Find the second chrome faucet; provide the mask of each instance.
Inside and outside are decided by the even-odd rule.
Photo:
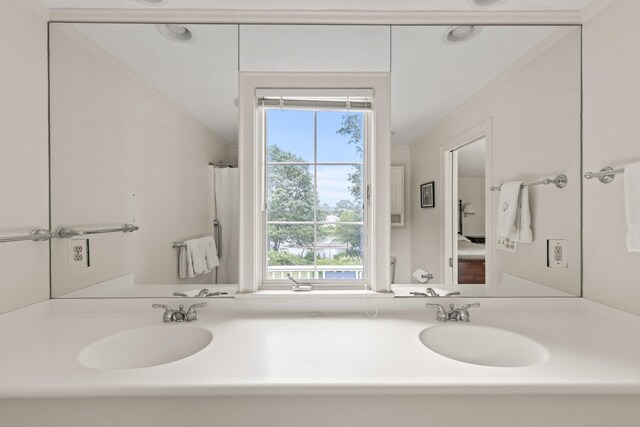
[[[455,308],[453,304],[449,305],[450,309],[448,311],[440,304],[433,304],[429,303],[425,305],[428,308],[435,308],[438,310],[436,314],[436,320],[442,322],[470,322],[470,315],[468,309],[472,307],[480,307],[480,303],[466,304],[459,308]]]
[[[185,312],[184,305],[180,305],[176,311],[169,306],[164,304],[153,304],[151,308],[161,308],[165,310],[163,314],[163,322],[167,323],[174,322],[192,322],[197,320],[197,313],[196,308],[200,307],[204,307],[208,304],[205,302],[200,303],[192,304]]]
[[[458,291],[446,293],[445,295],[441,295],[436,292],[433,288],[429,287],[427,288],[426,288],[425,292],[410,292],[410,295],[416,296],[427,297],[439,297],[443,296],[444,297],[459,296],[461,293]]]

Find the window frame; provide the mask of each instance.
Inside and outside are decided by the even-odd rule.
[[[301,283],[313,285],[315,289],[321,290],[328,289],[342,289],[346,290],[361,289],[367,289],[367,282],[370,226],[369,221],[370,202],[367,196],[367,189],[372,183],[369,175],[370,149],[371,142],[372,110],[363,112],[363,154],[362,162],[319,162],[317,158],[318,139],[317,116],[318,110],[303,109],[314,112],[314,157],[313,162],[298,162],[278,163],[284,165],[290,164],[314,167],[314,195],[318,188],[317,171],[318,166],[328,166],[335,165],[344,166],[363,165],[363,221],[352,224],[362,226],[364,230],[363,243],[363,250],[362,279],[351,280],[299,279]],[[268,109],[279,109],[275,107],[264,107],[258,106],[258,125],[263,128],[259,131],[261,150],[264,153],[262,159],[261,187],[264,194],[264,202],[262,211],[261,234],[263,251],[262,258],[262,270],[261,289],[269,290],[288,289],[292,286],[288,279],[269,279],[268,253],[269,249],[268,232],[269,221],[266,200],[268,189],[267,169],[270,164],[266,155],[268,148],[267,127],[266,117]],[[314,204],[314,221],[304,221],[304,224],[314,226],[314,273],[317,269],[317,226],[322,225],[326,221],[318,221],[317,214],[318,206]],[[282,224],[294,224],[303,222],[289,221],[283,221]],[[291,110],[304,110],[301,108],[287,108]],[[346,112],[349,110],[329,110]],[[351,222],[344,225],[351,225]]]
[[[262,257],[264,248],[262,236],[262,211],[265,202],[262,187],[262,164],[265,153],[258,141],[262,138],[261,116],[258,112],[256,91],[268,89],[364,89],[373,90],[374,98],[369,154],[369,167],[368,174],[370,181],[368,261],[365,265],[366,271],[364,288],[377,292],[390,292],[390,161],[390,74],[386,72],[378,73],[269,73],[241,72],[239,92],[239,130],[238,153],[240,180],[240,241],[241,267],[239,273],[239,293],[251,293],[265,289],[262,278]],[[335,282],[318,284],[314,289],[335,289],[337,294],[349,288]],[[290,286],[283,286],[283,290],[290,291]],[[358,284],[356,289],[363,289],[362,284]]]

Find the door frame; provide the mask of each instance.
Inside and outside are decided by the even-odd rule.
[[[493,181],[492,152],[492,126],[493,118],[491,117],[447,141],[440,149],[441,173],[441,196],[443,213],[441,223],[442,237],[443,263],[442,267],[444,284],[452,284],[457,283],[457,272],[456,265],[453,261],[457,259],[457,217],[459,213],[457,209],[457,175],[454,179],[453,171],[457,169],[457,156],[455,152],[461,148],[478,140],[484,138],[486,146],[485,167],[485,245],[486,249],[485,262],[485,283],[492,283],[492,267],[493,249],[495,245],[495,239],[493,229],[494,220],[493,215],[493,194],[490,190],[489,183]]]

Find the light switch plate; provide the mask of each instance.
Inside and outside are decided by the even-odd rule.
[[[567,255],[567,241],[563,239],[548,239],[547,242],[547,266],[550,268],[568,268]]]
[[[508,237],[498,237],[496,241],[496,246],[498,250],[514,253],[517,253],[517,242],[516,242],[512,240]]]
[[[90,266],[89,249],[89,239],[70,239],[69,242],[69,267],[74,268],[87,268]]]

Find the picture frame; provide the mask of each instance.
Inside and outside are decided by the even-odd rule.
[[[427,183],[420,185],[420,192],[421,208],[435,208],[435,185],[434,181],[432,181]]]

